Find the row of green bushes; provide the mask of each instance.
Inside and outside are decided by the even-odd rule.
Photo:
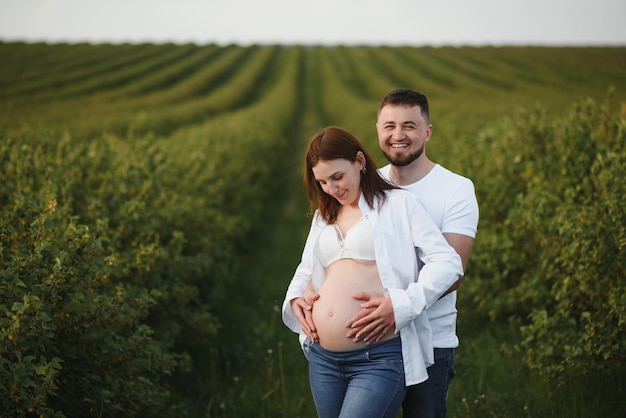
[[[213,344],[221,326],[211,307],[213,292],[232,278],[239,249],[273,205],[266,204],[277,187],[273,178],[279,171],[295,113],[276,110],[295,109],[298,54],[283,57],[281,69],[260,101],[251,106],[177,133],[170,138],[105,136],[94,142],[67,137],[55,144],[27,145],[7,138],[0,146],[0,169],[3,179],[0,197],[0,416],[186,416],[194,409],[193,401],[174,384],[204,370],[195,370],[193,354]]]
[[[249,104],[260,96],[259,90],[267,89],[268,71],[281,71],[273,67],[279,60],[277,56],[280,51],[278,47],[258,48],[232,47],[214,59],[195,74],[175,86],[167,87],[149,94],[135,95],[126,89],[121,89],[130,95],[114,96],[102,81],[103,76],[95,77],[73,87],[84,96],[73,98],[62,98],[65,89],[58,91],[59,96],[52,102],[21,103],[8,108],[5,117],[4,129],[11,133],[29,134],[36,137],[52,128],[69,130],[74,135],[93,137],[105,132],[123,136],[128,134],[141,135],[152,132],[162,135],[168,135],[180,127],[201,122],[219,113]],[[89,89],[102,89],[103,93],[96,94]],[[110,78],[116,79],[118,73],[110,72]],[[11,117],[17,110],[19,117]],[[126,85],[120,81],[120,87]]]
[[[626,282],[623,275],[626,270],[626,178],[626,108],[617,106],[610,95],[602,104],[589,99],[577,101],[565,115],[555,117],[542,108],[526,111],[483,130],[481,135],[464,149],[465,173],[475,181],[481,210],[479,231],[463,293],[472,299],[471,306],[495,320],[509,320],[521,327],[523,339],[517,347],[528,364],[548,376],[566,380],[585,374],[592,370],[611,367],[626,362]]]
[[[8,142],[1,147],[3,187],[0,197],[2,226],[0,261],[1,356],[0,385],[3,400],[2,411],[4,416],[63,416],[63,410],[75,416],[134,415],[159,406],[166,413],[174,413],[176,406],[164,377],[189,368],[189,357],[172,349],[182,331],[195,323],[203,325],[197,334],[207,338],[215,332],[216,321],[202,306],[186,307],[197,299],[196,274],[207,274],[207,266],[221,261],[216,257],[202,270],[188,268],[195,254],[183,256],[184,234],[169,224],[171,208],[157,209],[169,196],[161,190],[159,175],[147,167],[142,158],[123,159],[117,156],[133,154],[150,156],[150,145],[144,140],[130,146],[113,138],[90,144],[68,140],[48,149]],[[161,318],[178,324],[169,331]]]

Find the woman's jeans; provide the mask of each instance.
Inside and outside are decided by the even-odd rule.
[[[326,350],[318,344],[310,344],[308,356],[310,385],[319,418],[368,418],[394,417],[401,405],[406,392],[401,342],[399,338],[393,338],[369,346],[347,351],[336,351]]]

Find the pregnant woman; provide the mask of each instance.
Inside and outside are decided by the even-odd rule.
[[[283,306],[283,320],[290,329],[300,334],[309,363],[310,386],[319,417],[394,417],[402,402],[407,386],[419,383],[427,379],[426,369],[434,360],[429,322],[421,313],[463,275],[460,257],[448,244],[417,199],[413,195],[386,182],[378,173],[376,165],[360,142],[347,131],[336,127],[327,127],[315,134],[308,145],[305,161],[305,186],[312,209],[316,209],[300,262],[289,286]],[[392,302],[396,329],[391,329],[374,343],[347,338],[346,322],[361,310],[360,302],[352,297],[359,292],[375,292],[388,295]],[[310,283],[319,295],[311,316],[302,297]]]

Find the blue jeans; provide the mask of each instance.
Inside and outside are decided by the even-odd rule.
[[[402,406],[403,410],[403,418],[442,418],[446,416],[446,398],[449,385],[455,374],[454,367],[454,360],[455,350],[452,348],[434,348],[434,355],[435,363],[427,369],[429,377],[426,381],[419,384],[408,387],[406,395]]]
[[[318,344],[311,344],[309,348],[309,371],[310,385],[319,418],[369,418],[393,418],[400,407],[406,391],[400,338],[393,338],[369,346],[347,351],[333,351],[325,349]]]

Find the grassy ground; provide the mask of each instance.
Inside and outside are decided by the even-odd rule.
[[[457,374],[451,385],[448,402],[450,417],[580,417],[622,417],[626,411],[622,397],[626,387],[626,379],[622,370],[615,370],[593,373],[563,385],[545,380],[535,372],[528,369],[521,361],[522,355],[517,351],[516,342],[520,339],[517,330],[501,325],[490,323],[486,319],[474,317],[469,308],[460,300],[458,332],[461,342],[456,354],[456,368]]]

